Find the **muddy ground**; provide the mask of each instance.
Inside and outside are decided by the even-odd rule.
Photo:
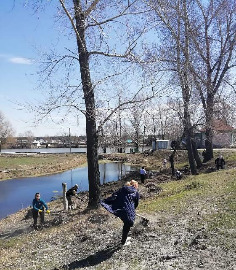
[[[154,270],[158,269],[165,270],[180,269],[184,270],[197,269],[236,270],[235,239],[235,230],[225,232],[221,230],[209,231],[204,219],[207,214],[213,211],[211,207],[220,202],[228,199],[227,195],[223,197],[216,194],[209,197],[204,197],[200,200],[190,199],[182,212],[167,210],[148,212],[137,210],[138,213],[146,217],[150,222],[146,223],[137,215],[135,224],[131,231],[131,246],[121,246],[120,242],[122,227],[122,222],[102,208],[95,210],[87,210],[88,193],[81,194],[75,200],[77,204],[77,208],[68,212],[63,210],[62,199],[49,203],[51,214],[46,216],[46,222],[43,228],[33,230],[31,213],[29,209],[23,210],[0,221],[0,270],[21,269],[41,269],[52,270],[75,269],[107,269]],[[131,160],[131,156],[122,158],[134,164],[143,164],[148,168],[155,167],[144,185],[140,184],[139,189],[141,198],[140,203],[152,201],[162,194],[160,183],[175,181],[170,175],[168,170],[160,172],[161,161],[151,157],[137,156]],[[115,183],[110,183],[102,188],[102,197],[104,198],[123,185],[126,180],[133,179],[140,180],[137,171],[127,178]],[[205,172],[213,170],[212,163],[204,167]],[[114,156],[108,158],[115,160],[121,158]]]

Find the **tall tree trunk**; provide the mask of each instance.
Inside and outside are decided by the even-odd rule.
[[[192,142],[192,127],[190,119],[190,115],[188,105],[188,98],[185,97],[184,108],[184,122],[183,120],[184,125],[184,129],[186,138],[186,142],[188,155],[189,164],[191,172],[194,175],[198,174],[197,173],[196,165],[194,156],[194,152]],[[184,94],[189,93],[189,91],[185,89]]]
[[[183,123],[187,146],[188,156],[190,168],[193,175],[197,174],[197,171],[194,156],[192,145],[192,127],[190,119],[190,112],[189,107],[191,91],[190,92],[189,73],[189,30],[189,26],[187,22],[187,5],[186,0],[184,0],[182,3],[183,6],[181,8],[181,1],[178,1],[178,29],[177,50],[177,69],[179,76],[181,84],[183,100],[184,104],[184,112]],[[181,10],[183,7],[184,15],[183,13],[185,19],[184,22],[184,63],[182,63],[181,49],[182,47],[182,37],[181,39],[182,34],[181,25],[182,19]]]
[[[199,156],[199,153],[198,153],[195,140],[192,138],[192,146],[194,158],[196,162],[198,170],[200,167],[202,167],[202,162]]]
[[[98,136],[96,126],[95,100],[93,87],[91,81],[89,65],[89,55],[87,51],[86,45],[85,34],[85,24],[84,15],[80,6],[80,1],[74,1],[75,8],[76,28],[78,32],[77,38],[77,42],[79,57],[80,70],[84,96],[86,109],[86,124],[87,146],[87,154],[88,170],[89,192],[89,200],[88,207],[92,208],[96,208],[99,206],[100,194],[100,180],[98,160]]]
[[[187,144],[188,159],[189,161],[190,169],[192,174],[195,175],[197,174],[196,164],[195,162],[193,149],[192,144],[192,140],[190,135],[188,131],[187,134],[188,132],[186,140]]]
[[[213,128],[212,124],[213,116],[213,108],[214,100],[213,95],[211,95],[209,94],[207,98],[206,118],[206,137],[205,144],[206,152],[205,161],[207,161],[213,158],[213,142],[212,144],[213,138]]]
[[[205,147],[206,149],[205,162],[208,161],[213,158],[213,144],[212,146],[213,133],[211,128],[206,128],[206,134]]]
[[[89,192],[89,201],[88,206],[92,208],[98,208],[100,199],[100,177],[98,161],[98,151],[97,153],[98,145],[98,138],[96,130],[96,121],[90,117],[86,115],[86,124],[87,146],[87,156],[88,170]],[[87,103],[85,107],[89,106]]]

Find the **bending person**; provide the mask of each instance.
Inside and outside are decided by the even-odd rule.
[[[134,180],[130,180],[132,181],[126,183],[123,187],[114,193],[113,192],[112,196],[102,201],[101,200],[101,205],[107,210],[111,213],[120,218],[123,222],[123,227],[121,243],[122,245],[130,243],[128,241],[126,242],[130,229],[133,225],[135,220],[135,210],[137,207],[139,202],[138,183],[138,182]]]
[[[76,196],[78,188],[78,187],[77,183],[76,185],[69,189],[66,193],[66,198],[68,202],[68,208],[71,209],[73,208],[73,204],[72,199],[73,196]]]
[[[225,163],[225,161],[222,155],[220,155],[215,161],[216,168],[217,170],[222,169],[224,169]]]

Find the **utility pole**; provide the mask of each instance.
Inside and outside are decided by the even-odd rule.
[[[70,127],[69,130],[69,142],[70,152],[71,154],[71,140],[70,131]]]
[[[143,140],[142,153],[144,152],[144,146],[145,138],[145,134],[146,126],[144,126],[143,136]]]
[[[154,139],[153,137],[154,145],[154,150],[156,150],[156,134],[155,136],[156,130],[154,120],[154,114],[153,116],[153,133]]]
[[[67,183],[62,183],[63,193],[63,200],[64,210],[68,210],[68,202],[66,198],[67,187]]]
[[[120,148],[119,146],[120,150],[120,153],[122,153],[122,149],[121,138],[121,118],[120,105],[121,101],[120,96],[119,94],[119,111],[118,109],[119,117],[119,144]]]

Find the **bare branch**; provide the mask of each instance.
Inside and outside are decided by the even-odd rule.
[[[100,124],[97,131],[99,133],[102,129],[102,128],[104,125],[118,109],[122,108],[126,105],[141,103],[142,103],[153,98],[154,97],[153,95],[139,100],[135,100],[135,98],[137,95],[137,93],[136,93],[133,98],[129,101],[124,101],[126,102],[121,103],[110,112],[110,113]],[[142,87],[137,91],[139,92],[144,88]]]
[[[70,21],[75,33],[77,38],[80,42],[80,43],[84,51],[85,49],[83,45],[83,43],[80,36],[79,32],[78,32],[75,24],[73,20],[73,19],[68,11],[69,10],[65,7],[64,0],[59,0],[66,14]]]
[[[91,4],[89,8],[84,12],[84,16],[87,17],[88,17],[88,16],[96,7],[96,6],[100,0],[94,0]]]

